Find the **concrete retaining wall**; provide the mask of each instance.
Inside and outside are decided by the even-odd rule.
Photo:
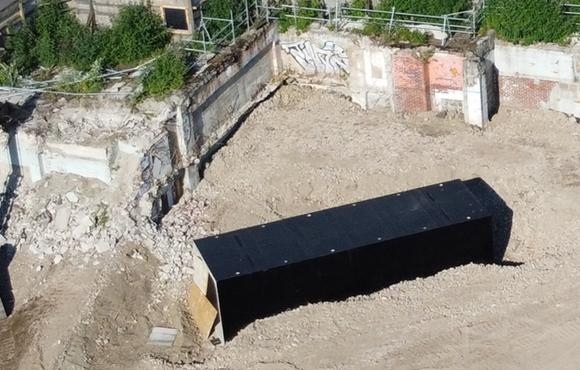
[[[580,50],[576,47],[566,47],[553,45],[529,46],[525,47],[504,42],[496,42],[494,51],[490,56],[490,60],[495,63],[499,77],[499,89],[501,104],[507,106],[515,108],[533,109],[542,108],[551,109],[580,117]]]
[[[332,32],[325,29],[315,29],[299,35],[292,31],[280,35],[281,55],[284,68],[315,83],[330,85],[351,95],[354,101],[367,109],[379,106],[390,108],[393,112],[440,111],[451,110],[460,112],[464,111],[464,55],[445,51],[438,51],[433,54],[425,48],[411,49],[402,49],[376,45],[370,38],[352,34]]]
[[[175,133],[179,150],[178,157],[181,158],[182,167],[188,167],[189,176],[186,188],[194,188],[197,184],[197,167],[190,165],[196,162],[232,128],[241,115],[253,104],[255,99],[264,88],[278,73],[278,63],[279,53],[276,42],[278,36],[276,24],[256,31],[234,49],[227,51],[211,60],[205,71],[192,81],[189,87],[183,92],[184,96],[177,109]]]
[[[108,147],[89,147],[85,146],[50,142],[40,145],[34,137],[20,131],[3,148],[0,154],[0,173],[7,175],[11,170],[12,166],[19,166],[25,181],[31,184],[42,179],[46,174],[55,173],[74,174],[85,177],[98,179],[108,184],[112,181],[112,166]]]

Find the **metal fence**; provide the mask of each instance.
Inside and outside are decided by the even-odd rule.
[[[402,27],[430,32],[440,32],[444,34],[443,41],[456,34],[475,35],[481,20],[484,2],[470,10],[437,16],[396,12],[395,7],[388,11],[361,9],[344,6],[337,2],[336,7],[323,9],[303,7],[292,4],[265,5],[257,0],[253,2],[244,1],[245,9],[241,14],[235,16],[232,12],[229,19],[205,17],[202,10],[196,28],[196,36],[188,41],[189,45],[186,50],[202,53],[215,52],[222,48],[235,42],[241,33],[253,26],[258,20],[263,19],[269,22],[280,19],[282,15],[294,21],[296,26],[301,19],[319,23],[332,29],[339,31],[362,28],[370,21],[390,30],[394,27]],[[224,25],[213,35],[208,29],[210,23]],[[311,12],[317,16],[310,16]]]
[[[184,50],[206,54],[210,52],[215,52],[224,47],[235,43],[242,33],[250,29],[261,17],[259,13],[259,8],[257,0],[251,3],[246,0],[244,2],[244,10],[239,14],[235,16],[230,10],[230,18],[216,18],[204,16],[202,9],[201,11],[194,38],[185,41],[190,44]],[[213,34],[208,29],[218,29]],[[209,27],[214,25],[219,27]]]
[[[580,4],[564,4],[563,7],[565,16],[566,15],[574,18],[575,20],[574,26],[575,26],[577,31],[580,30]]]

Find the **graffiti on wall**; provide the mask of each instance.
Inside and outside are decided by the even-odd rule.
[[[305,71],[327,73],[331,74],[350,73],[349,61],[345,50],[328,40],[322,47],[314,45],[308,40],[302,40],[297,42],[289,44],[283,44],[282,49],[294,58],[294,59]]]

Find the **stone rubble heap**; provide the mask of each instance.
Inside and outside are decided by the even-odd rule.
[[[144,223],[141,228],[143,237],[142,241],[163,264],[160,274],[161,280],[177,279],[179,281],[184,277],[193,275],[193,240],[206,236],[218,234],[216,231],[208,232],[210,226],[203,222],[203,213],[207,205],[205,200],[196,198],[195,192],[183,197],[163,219],[161,225],[157,226],[151,223]]]
[[[174,102],[157,101],[149,100],[141,104],[139,110],[130,107],[123,100],[99,99],[82,99],[71,101],[62,98],[55,102],[42,100],[37,103],[31,120],[21,128],[26,133],[52,141],[63,143],[68,143],[99,146],[113,143],[120,139],[139,147],[144,147],[153,142],[155,136],[162,132],[164,124],[175,115]]]
[[[158,259],[161,265],[159,275],[161,281],[186,281],[191,279],[193,274],[193,255],[192,240],[209,235],[210,226],[202,220],[203,211],[207,205],[204,200],[197,200],[195,194],[187,195],[175,206],[159,225],[144,218],[135,222],[130,216],[130,203],[108,193],[106,185],[96,180],[83,179],[68,175],[53,175],[31,188],[23,185],[17,189],[5,238],[18,244],[20,248],[38,257],[39,263],[37,268],[39,272],[43,265],[65,263],[83,266],[91,264],[96,265],[100,264],[103,258],[119,252],[120,246],[124,243],[144,246]],[[133,258],[143,258],[139,251],[133,251]],[[59,191],[60,189],[73,187],[73,190]]]
[[[41,260],[57,264],[66,259],[75,263],[89,263],[98,264],[98,256],[113,250],[116,245],[130,227],[131,221],[122,204],[108,201],[105,197],[93,197],[87,196],[78,191],[71,190],[63,194],[49,190],[47,195],[44,190],[48,190],[49,180],[39,187],[28,188],[24,185],[19,188],[10,215],[9,227],[6,232],[6,238],[17,241],[20,246]]]

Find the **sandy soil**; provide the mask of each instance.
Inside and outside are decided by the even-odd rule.
[[[129,370],[212,369],[304,370],[311,369],[580,369],[580,306],[580,261],[577,237],[580,226],[580,125],[560,114],[544,111],[513,112],[503,108],[484,131],[468,128],[455,118],[436,118],[434,113],[397,115],[382,111],[365,112],[338,95],[288,85],[257,109],[224,149],[217,154],[192,200],[208,205],[204,216],[196,221],[207,232],[223,232],[442,181],[482,177],[514,212],[511,225],[503,220],[497,227],[510,235],[504,259],[521,265],[473,265],[447,270],[429,278],[403,282],[368,296],[354,297],[346,301],[314,304],[259,320],[242,330],[233,340],[220,348],[198,342],[195,329],[180,302],[165,299],[157,284],[158,264],[140,245],[125,245],[123,252],[83,269],[68,262],[37,272],[27,253],[17,253],[9,268],[18,301],[14,315],[0,323],[0,369],[124,369]],[[174,349],[163,351],[145,346],[152,325],[176,326],[182,331]],[[136,249],[143,258],[132,258]]]
[[[513,211],[511,234],[505,255],[505,260],[524,263],[518,266],[471,265],[442,272],[430,278],[401,283],[369,296],[356,297],[344,302],[315,304],[258,321],[244,329],[234,340],[221,347],[199,368],[210,369],[518,369],[577,369],[580,365],[577,344],[580,339],[580,284],[577,279],[580,275],[577,237],[580,226],[580,145],[580,126],[563,115],[545,111],[513,112],[503,108],[484,132],[469,128],[454,119],[439,119],[432,113],[417,115],[396,115],[381,111],[363,112],[346,100],[336,95],[291,86],[283,88],[273,99],[262,105],[214,160],[197,192],[209,205],[204,221],[209,227],[222,232],[455,178],[467,179],[480,176],[498,193]]]

